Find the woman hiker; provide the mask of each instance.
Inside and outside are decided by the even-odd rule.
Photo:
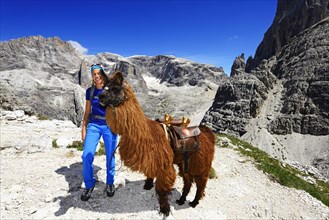
[[[92,80],[93,80],[92,86],[86,90],[86,103],[82,129],[82,139],[84,142],[84,147],[82,156],[83,168],[83,176],[85,188],[81,196],[81,201],[87,201],[90,197],[95,185],[96,180],[94,174],[93,163],[95,152],[101,136],[103,137],[106,154],[106,190],[107,196],[111,197],[114,196],[115,190],[114,184],[115,166],[115,159],[114,154],[117,144],[118,135],[113,133],[106,123],[105,117],[106,107],[104,107],[99,104],[98,95],[102,92],[106,75],[103,67],[98,64],[93,64],[91,67]]]

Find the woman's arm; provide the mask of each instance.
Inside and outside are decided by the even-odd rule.
[[[86,129],[88,124],[91,107],[91,103],[90,100],[86,100],[85,111],[83,119],[82,127],[82,131],[81,135],[82,141],[84,141],[86,133]]]

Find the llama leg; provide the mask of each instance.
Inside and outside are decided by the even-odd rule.
[[[175,182],[176,177],[176,173],[172,165],[169,167],[157,176],[156,181],[156,186],[155,186],[158,197],[160,208],[160,213],[161,213],[165,216],[169,216],[170,210],[170,208],[168,200],[168,194],[171,192]]]
[[[161,213],[165,216],[169,216],[170,211],[170,207],[168,201],[168,196],[169,192],[165,190],[156,190],[156,194],[157,192],[160,208],[160,213]]]
[[[189,202],[189,205],[193,207],[193,208],[197,206],[199,204],[199,200],[204,196],[204,192],[208,178],[207,176],[199,176],[195,177],[195,182],[197,187],[197,191],[194,200],[191,202]]]
[[[179,200],[176,200],[176,202],[178,205],[182,205],[184,204],[186,200],[186,196],[187,196],[190,190],[192,184],[192,180],[191,176],[187,173],[185,174],[183,174],[183,183],[184,181],[183,191],[181,196]]]
[[[153,184],[153,180],[155,179],[151,178],[147,178],[145,181],[145,183],[143,187],[143,189],[148,190],[152,189],[154,185]]]

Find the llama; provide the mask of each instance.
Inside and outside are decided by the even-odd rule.
[[[179,206],[185,202],[193,181],[196,183],[197,191],[194,200],[189,203],[192,207],[196,206],[204,195],[204,191],[208,180],[209,173],[214,155],[214,148],[215,140],[214,135],[210,129],[204,126],[199,127],[201,131],[199,138],[200,148],[198,151],[190,153],[188,164],[188,171],[184,172],[183,166],[184,158],[184,153],[175,153],[171,147],[170,143],[166,136],[162,126],[159,122],[150,119],[146,117],[129,83],[125,81],[122,72],[116,71],[113,75],[105,80],[105,84],[103,92],[99,95],[99,101],[103,106],[107,106],[106,113],[106,122],[110,126],[112,131],[120,135],[120,142],[118,146],[121,159],[127,167],[134,171],[142,172],[147,178],[145,182],[144,189],[151,189],[153,186],[153,179],[156,179],[155,185],[155,189],[158,199],[161,213],[168,217],[170,211],[170,207],[168,201],[168,194],[172,191],[176,178],[176,173],[173,165],[176,164],[179,168],[179,173],[183,178],[184,183],[182,195],[176,202]]]

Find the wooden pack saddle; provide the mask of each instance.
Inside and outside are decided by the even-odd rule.
[[[198,126],[188,127],[190,120],[183,117],[182,120],[174,120],[172,116],[168,116],[170,115],[166,113],[164,119],[158,119],[157,121],[162,124],[167,137],[173,150],[175,154],[178,153],[184,153],[184,172],[188,172],[188,160],[191,153],[196,151],[200,149],[199,140],[199,136],[201,132]]]
[[[169,133],[168,134],[168,138],[170,142],[172,149],[176,152],[180,153],[197,151],[199,148],[199,136],[201,132],[198,126],[188,127],[189,122],[190,124],[190,119],[183,117],[182,120],[175,120],[168,114],[166,114],[164,118],[165,119],[158,119],[158,122],[162,123],[164,126],[165,132]]]
[[[198,126],[193,127],[189,127],[173,126],[173,125],[169,127],[168,132],[170,140],[171,146],[175,152],[181,152],[179,153],[188,152],[193,152],[198,150],[199,148],[199,136],[201,132]]]

